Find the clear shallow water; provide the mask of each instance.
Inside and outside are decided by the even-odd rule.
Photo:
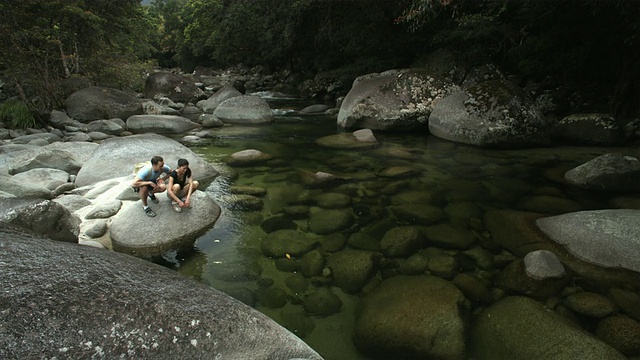
[[[357,295],[347,293],[334,285],[330,288],[342,301],[342,311],[326,317],[309,316],[301,304],[304,294],[291,291],[284,282],[293,274],[276,269],[275,261],[263,255],[259,245],[266,235],[260,224],[300,197],[312,197],[324,192],[337,192],[350,195],[353,212],[359,214],[356,225],[343,232],[348,236],[391,218],[386,209],[402,193],[435,197],[443,209],[470,204],[475,214],[467,217],[450,214],[444,222],[473,229],[479,236],[483,236],[482,214],[489,209],[513,209],[553,214],[581,210],[611,208],[615,196],[587,192],[565,184],[562,179],[564,172],[606,152],[619,152],[635,156],[640,155],[637,147],[613,148],[563,147],[517,150],[490,150],[456,144],[418,133],[375,134],[383,146],[367,150],[342,150],[326,148],[314,143],[317,138],[342,132],[336,126],[335,119],[324,116],[295,117],[290,111],[309,105],[302,102],[268,99],[277,116],[275,124],[255,127],[227,126],[218,130],[210,145],[192,148],[222,173],[206,190],[222,208],[222,214],[215,227],[198,239],[191,252],[166,254],[164,264],[248,303],[296,333],[326,359],[367,359],[355,349],[351,338],[358,301]],[[234,207],[229,190],[230,185],[258,186],[267,190],[261,211],[243,211]],[[244,149],[255,149],[274,155],[276,160],[264,165],[231,169],[223,163],[224,157]],[[322,190],[305,188],[298,175],[299,170],[337,173],[351,178],[346,183]],[[379,176],[383,170],[395,166],[408,166],[418,171],[418,175],[398,179]],[[283,307],[264,306],[273,300],[263,297],[264,289],[269,286],[284,291],[286,303]],[[306,218],[294,221],[302,231],[309,231]],[[544,195],[559,198],[559,202],[539,202]],[[309,289],[322,285],[312,281]],[[400,225],[399,219],[390,219]]]

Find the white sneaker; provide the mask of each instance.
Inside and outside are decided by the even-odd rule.
[[[172,202],[173,209],[177,212],[179,213],[183,210],[182,209],[178,204],[177,202]]]

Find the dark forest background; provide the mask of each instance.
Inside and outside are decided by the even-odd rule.
[[[326,72],[346,81],[367,73],[421,65],[427,54],[439,49],[447,49],[468,66],[493,63],[523,86],[530,84],[579,91],[595,111],[611,113],[618,118],[631,119],[639,117],[640,92],[639,69],[640,2],[633,0],[558,0],[554,1],[536,0],[355,0],[150,0],[143,4],[138,0],[0,0],[0,75],[4,99],[15,97],[34,112],[43,113],[60,107],[65,98],[64,83],[70,79],[88,77],[94,84],[138,92],[143,89],[145,76],[155,67],[176,68],[188,73],[199,67],[226,68],[240,64],[251,66],[260,65],[272,73],[286,69],[304,79]]]

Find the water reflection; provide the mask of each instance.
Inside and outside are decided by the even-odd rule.
[[[314,142],[318,138],[338,132],[334,119],[322,116],[307,117],[287,116],[291,109],[283,107],[273,125],[252,127],[226,126],[218,131],[210,146],[193,148],[222,173],[206,190],[222,208],[222,214],[214,228],[198,239],[191,253],[165,255],[166,265],[223,291],[260,310],[297,334],[327,359],[366,359],[355,350],[352,340],[358,297],[342,290],[323,276],[300,277],[299,258],[272,259],[265,256],[261,247],[266,237],[265,220],[286,214],[293,226],[303,233],[310,233],[311,221],[305,211],[318,206],[318,197],[328,194],[347,195],[348,201],[346,207],[353,218],[338,229],[339,236],[312,235],[323,251],[330,253],[346,245],[361,250],[380,251],[381,241],[387,231],[400,225],[434,224],[430,234],[447,233],[445,237],[431,236],[421,255],[428,259],[437,258],[440,263],[427,269],[418,259],[388,258],[375,278],[385,278],[419,269],[449,280],[462,271],[477,272],[484,281],[492,283],[496,264],[515,259],[493,243],[482,220],[485,212],[494,209],[511,209],[552,215],[581,210],[613,207],[616,196],[589,193],[567,185],[563,179],[564,172],[606,152],[621,152],[636,156],[637,149],[570,147],[517,150],[491,150],[459,145],[422,134],[375,134],[383,146],[375,149],[359,151],[323,148]],[[327,287],[341,300],[340,311],[326,316],[312,316],[304,307],[307,289]],[[261,211],[245,211],[236,207],[230,188],[233,184],[267,189]],[[259,166],[228,168],[223,161],[226,156],[245,149],[255,149],[274,155],[275,160]],[[301,182],[301,171],[323,171],[339,174],[349,180],[329,188],[310,188]],[[486,297],[472,301],[472,309],[480,308],[490,301]],[[337,195],[326,201],[339,210],[344,208]]]

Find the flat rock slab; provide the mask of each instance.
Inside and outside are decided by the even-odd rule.
[[[0,299],[3,309],[0,314],[0,359],[54,358],[75,359],[101,358],[106,359],[238,359],[274,360],[297,359],[321,360],[320,356],[297,337],[264,315],[225,294],[164,267],[130,256],[92,247],[63,243],[12,232],[0,227]]]
[[[581,259],[591,263],[606,267],[619,267],[640,273],[640,210],[630,209],[613,209],[608,210],[582,211],[538,219],[536,223],[539,228],[554,241],[567,247],[572,254]]]
[[[161,202],[155,205],[149,200],[149,205],[158,216],[149,218],[143,211],[140,200],[121,210],[114,219],[110,227],[110,235],[114,250],[142,257],[149,257],[158,256],[168,250],[182,248],[193,245],[197,237],[214,225],[221,212],[220,208],[205,192],[197,191],[191,197],[192,208],[183,210],[179,213],[175,212],[165,194],[156,195]]]

